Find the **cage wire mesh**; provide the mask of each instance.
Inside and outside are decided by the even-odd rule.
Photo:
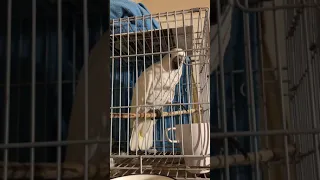
[[[319,4],[315,1],[310,0],[304,1],[297,1],[291,0],[263,2],[252,4],[252,1],[246,1],[234,0],[230,5],[235,7],[231,21],[232,26],[230,34],[230,40],[226,50],[222,54],[223,59],[217,57],[211,58],[211,63],[218,63],[219,67],[211,74],[210,118],[212,124],[226,128],[226,131],[237,131],[233,133],[216,133],[212,134],[211,144],[214,138],[231,137],[236,137],[249,152],[250,159],[245,160],[242,156],[237,155],[225,156],[234,153],[232,149],[223,152],[221,156],[213,156],[219,153],[220,149],[211,150],[211,166],[213,170],[210,176],[220,179],[319,179],[319,143],[318,136],[319,130],[318,111],[319,101],[318,92],[319,86],[317,82],[319,39],[318,25],[319,19]],[[221,23],[211,25],[211,33],[216,34],[212,30],[220,28],[220,36],[226,37],[225,25],[229,23],[225,21],[223,7],[216,5],[216,11],[211,13],[223,12],[220,17]],[[218,45],[223,48],[224,38]],[[211,55],[215,47],[211,45]],[[218,159],[221,163],[217,163]]]
[[[109,21],[106,10],[107,1],[99,1],[89,2],[85,0],[81,1],[65,0],[28,0],[24,1],[6,0],[0,2],[1,14],[0,47],[0,101],[1,133],[0,137],[1,147],[1,158],[0,173],[2,179],[67,179],[81,177],[87,179],[93,177],[92,168],[84,166],[81,161],[76,164],[64,164],[66,147],[72,142],[59,142],[67,139],[68,133],[68,126],[79,73],[86,63],[89,51],[99,39],[108,26]],[[88,144],[83,137],[81,140]]]
[[[111,177],[116,177],[131,174],[159,174],[171,176],[177,179],[196,178],[194,174],[187,174],[183,153],[181,149],[185,140],[181,139],[179,144],[169,142],[165,136],[166,129],[175,127],[179,124],[188,124],[192,122],[209,122],[209,26],[209,19],[208,8],[195,8],[193,9],[161,13],[146,16],[117,19],[112,20],[110,29],[111,33],[110,39],[112,56],[111,79],[111,124],[111,156],[113,164]],[[156,104],[152,102],[136,103],[137,109],[147,105],[157,108],[161,105],[163,109],[162,116],[154,126],[152,143],[146,148],[131,149],[130,144],[132,127],[131,123],[140,115],[144,121],[146,116],[154,116],[155,112],[132,112],[133,91],[136,87],[136,92],[141,91],[148,85],[147,80],[141,85],[135,85],[143,72],[162,63],[163,71],[154,69],[155,73],[165,74],[168,70],[164,70],[168,59],[168,53],[173,60],[175,47],[185,52],[184,63],[179,67],[182,68],[179,83],[173,85],[174,100],[168,103]],[[165,99],[166,87],[160,87],[160,91],[156,92],[157,83],[167,85],[166,79],[160,81],[150,78],[155,82],[150,84],[150,88],[154,95],[155,102],[160,95]],[[203,144],[200,148],[201,153],[197,157],[194,153],[195,158],[202,159],[207,163],[191,169],[208,168],[209,159],[203,157],[205,149],[209,144]],[[209,125],[202,133],[204,137],[203,141],[209,141]],[[174,133],[168,132],[169,138],[174,139]],[[171,72],[171,76],[180,76]],[[144,97],[152,96],[151,92]],[[184,137],[191,141],[190,137]]]

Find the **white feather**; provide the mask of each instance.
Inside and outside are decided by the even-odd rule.
[[[115,163],[113,158],[110,158],[110,168],[111,168],[115,167]]]

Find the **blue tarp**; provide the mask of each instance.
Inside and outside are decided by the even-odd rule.
[[[146,15],[150,15],[150,13],[146,7],[141,3],[136,3],[130,0],[111,0],[110,3],[110,19],[115,19],[133,17],[141,17]],[[129,21],[129,30],[130,32],[135,31],[143,31],[153,29],[159,29],[160,25],[159,24],[156,20],[148,18],[146,18],[143,22],[141,19]],[[120,23],[116,23],[110,28],[111,32],[111,33],[115,34],[120,33]],[[125,21],[121,23],[121,32],[125,34],[128,30],[128,21],[123,20]],[[113,33],[113,29],[115,30]]]

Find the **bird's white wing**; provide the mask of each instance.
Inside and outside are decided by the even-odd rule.
[[[152,142],[153,136],[149,137],[145,137],[146,133],[150,128],[151,127],[152,129],[153,121],[149,119],[151,118],[144,119],[146,118],[138,118],[138,123],[136,128],[136,121],[134,118],[132,126],[132,132],[130,142],[130,149],[133,151],[139,149],[146,149],[152,146]],[[150,92],[153,81],[152,71],[153,71],[152,67],[150,67],[140,75],[137,81],[133,90],[134,93],[132,97],[132,101],[131,106],[133,106],[145,105],[145,101],[148,97],[150,94]],[[138,109],[137,113],[146,113],[148,108],[149,109],[151,108],[149,107],[136,107],[138,108],[132,107],[131,109],[131,113],[135,113]],[[146,143],[147,138],[148,139],[148,143]],[[138,95],[138,100],[136,96],[136,95]]]
[[[139,98],[139,100],[138,104],[141,105],[145,105],[146,101],[150,95],[151,93],[152,84],[154,80],[153,73],[152,74],[153,68],[151,67],[144,72],[144,76],[140,78],[139,79],[139,85],[138,83],[139,89],[139,96],[143,98]],[[142,109],[149,109],[152,107],[146,107]],[[146,110],[145,111],[146,113]]]
[[[139,126],[141,127],[138,127],[137,131],[139,131],[139,142],[138,140],[140,150],[146,150],[152,147],[153,141],[153,128],[155,124],[156,121],[151,119],[152,118],[141,118],[139,121]],[[144,82],[144,86],[140,86],[145,90],[145,95],[142,104],[145,104],[145,100],[149,100],[148,101],[146,105],[150,105],[150,99],[149,99],[152,93],[153,95],[153,83],[155,83],[155,76],[153,75],[155,66],[151,66],[146,70],[144,79],[140,80]],[[144,110],[145,113],[152,109],[154,107],[145,107]]]
[[[131,106],[136,106],[145,105],[145,100],[149,95],[151,88],[153,79],[152,75],[149,71],[153,69],[148,69],[145,71],[139,76],[137,81],[134,87],[133,92],[131,104]],[[138,113],[142,113],[145,112],[144,107],[137,107],[138,111]],[[131,110],[132,114],[136,112],[136,107],[132,107]],[[137,100],[137,96],[138,94],[138,98]]]
[[[173,85],[171,90],[170,97],[169,101],[172,102],[174,100],[175,92],[175,86],[177,85]]]

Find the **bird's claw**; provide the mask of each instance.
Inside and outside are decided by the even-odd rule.
[[[162,116],[162,112],[158,109],[155,110],[156,116],[155,117],[156,119],[160,119]]]

